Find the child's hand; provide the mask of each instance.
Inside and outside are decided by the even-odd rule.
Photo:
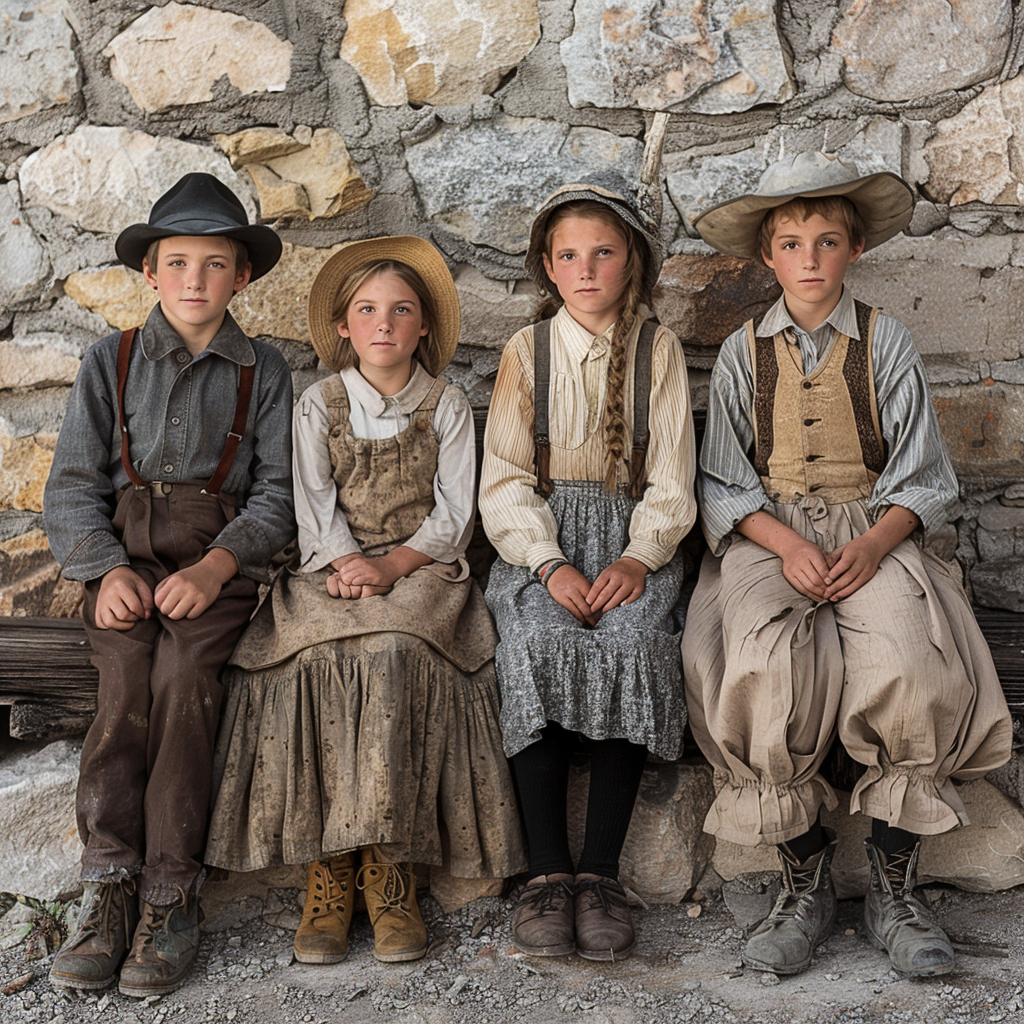
[[[94,619],[97,628],[124,631],[131,629],[137,621],[150,618],[153,606],[153,595],[146,581],[127,566],[117,566],[103,576],[97,598]]]
[[[238,565],[234,555],[227,549],[216,547],[209,550],[200,562],[172,574],[161,581],[154,591],[154,599],[160,612],[173,620],[198,618],[216,599],[223,585],[237,573]]]
[[[405,545],[400,545],[385,555],[369,558],[358,552],[336,558],[330,563],[336,571],[332,578],[349,587],[363,587],[384,588],[378,592],[385,593],[399,580],[431,562],[432,558]],[[368,592],[358,596],[371,596]]]
[[[356,585],[349,585],[342,582],[338,573],[334,573],[327,577],[326,585],[328,593],[332,598],[355,599],[389,593],[392,588],[391,586]]]
[[[565,564],[552,571],[547,581],[547,590],[555,601],[567,610],[583,625],[589,627],[595,626],[602,615],[592,609],[587,598],[592,588],[589,580],[570,564]]]
[[[798,538],[781,553],[784,577],[798,592],[814,601],[822,601],[827,599],[827,586],[825,579],[829,571],[829,565],[825,555],[814,543]]]
[[[883,557],[887,553],[876,540],[869,531],[836,549],[828,557],[830,567],[824,579],[826,585],[825,600],[838,601],[854,593],[874,576]]]
[[[642,562],[631,557],[622,557],[610,565],[597,577],[586,598],[588,604],[594,612],[607,612],[621,604],[628,604],[639,598],[644,593],[647,568]]]

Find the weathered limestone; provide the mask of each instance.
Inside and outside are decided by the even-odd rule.
[[[342,136],[331,128],[297,130],[293,137],[279,129],[255,128],[228,136],[215,136],[215,140],[228,155],[234,168],[244,167],[253,179],[258,191],[262,218],[266,220],[289,217],[305,217],[310,220],[335,217],[363,206],[373,198],[353,164]]]
[[[0,508],[13,508],[41,512],[43,489],[52,459],[56,438],[51,435],[21,438],[0,437]]]
[[[702,824],[714,795],[711,768],[705,764],[647,764],[620,862],[621,880],[647,903],[675,903],[687,897],[710,865],[714,847],[714,839],[702,831]],[[589,786],[589,765],[571,769],[568,805],[570,847],[575,859],[581,851]]]
[[[1019,75],[1011,80],[990,86],[953,116],[938,122],[923,151],[930,175],[921,185],[930,199],[953,206],[974,202],[1021,206],[1024,202],[1024,77]]]
[[[795,95],[776,21],[775,4],[769,0],[753,0],[739,7],[723,0],[702,0],[686,6],[655,0],[629,0],[612,7],[597,0],[577,0],[573,7],[574,31],[559,44],[567,75],[570,102],[573,106],[638,107],[649,110],[673,109],[687,103],[687,108],[704,114],[746,110],[758,104],[783,102]]]
[[[50,273],[50,263],[44,246],[36,233],[25,219],[19,201],[17,184],[12,182],[4,186],[0,184],[0,267],[4,267],[0,279],[0,308],[12,306],[30,299],[46,286]]]
[[[833,34],[832,44],[844,57],[843,79],[847,87],[856,94],[883,101],[900,101],[918,99],[948,90],[962,89],[998,75],[1010,43],[1013,9],[1010,0],[856,0],[847,7]]]
[[[293,43],[278,38],[265,24],[230,13],[172,1],[163,7],[151,7],[106,46],[102,54],[110,60],[111,75],[126,87],[137,105],[149,114],[171,107],[210,101],[214,84],[224,75],[243,94],[283,91],[289,80]]]
[[[1000,608],[1024,614],[1024,557],[1007,557],[978,563],[971,568],[970,577],[974,599],[980,604],[987,607]]]
[[[773,273],[761,263],[719,255],[712,256],[680,254],[665,261],[654,295],[654,309],[661,323],[674,331],[683,343],[705,351],[712,362],[723,339],[748,319],[762,315],[781,293]]]
[[[532,285],[524,282],[499,282],[487,279],[473,267],[461,265],[454,270],[454,278],[459,297],[462,320],[460,344],[500,350],[512,335],[532,320],[538,301],[538,296]]]
[[[33,753],[0,753],[0,890],[23,894],[41,899],[50,899],[78,888],[81,847],[75,822],[74,802],[81,742],[64,740],[53,743]]]
[[[384,0],[349,0],[344,11],[348,27],[342,42],[340,56],[357,70],[373,103],[383,106],[399,106],[406,103],[442,106],[470,102],[495,90],[504,75],[524,58],[540,37],[540,23],[536,0]]]
[[[10,341],[0,341],[0,388],[24,388],[47,387],[73,383],[80,361],[77,356],[66,351],[61,335],[53,333],[22,336]]]
[[[1024,555],[1024,508],[1008,506],[995,499],[982,506],[978,514],[976,538],[980,557],[984,561]]]
[[[425,207],[426,215],[462,240],[511,254],[524,254],[535,209],[550,192],[568,181],[596,181],[622,192],[622,181],[637,181],[643,152],[640,141],[589,128],[573,128],[554,122],[499,116],[488,122],[475,122],[464,128],[444,126],[426,140],[410,145],[407,151],[408,168]]]
[[[992,383],[951,389],[941,387],[933,389],[933,400],[938,416],[940,426],[961,483],[982,488],[1019,480],[1021,463],[1024,458],[1024,406],[1016,400],[1013,388],[1009,385]]]
[[[84,126],[29,155],[21,169],[20,180],[25,200],[42,205],[88,231],[117,233],[133,222],[146,222],[154,202],[186,172],[199,171],[214,174],[236,193],[246,207],[251,221],[256,213],[247,189],[231,168],[226,157],[206,147],[123,128]]]
[[[64,283],[65,294],[85,309],[98,314],[113,328],[124,330],[143,324],[157,299],[154,291],[147,285],[141,274],[119,265],[102,270],[84,271],[72,274]]]
[[[78,90],[79,67],[73,46],[73,33],[64,15],[65,4],[58,0],[0,0],[0,53],[4,54],[0,66],[0,123],[13,121],[69,102]]]

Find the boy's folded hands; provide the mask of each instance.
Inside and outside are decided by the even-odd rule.
[[[127,566],[116,567],[105,574],[101,582],[94,615],[97,628],[124,631],[131,629],[136,622],[150,617],[154,604],[152,591],[144,579]]]

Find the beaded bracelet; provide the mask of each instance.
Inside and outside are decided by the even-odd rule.
[[[570,563],[564,559],[554,559],[537,568],[536,575],[542,584],[547,588],[551,576],[555,570]]]

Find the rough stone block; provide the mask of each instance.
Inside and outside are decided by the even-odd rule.
[[[0,747],[0,890],[23,894],[41,899],[50,899],[78,888],[81,847],[75,822],[74,807],[81,742],[62,740],[37,749],[21,750],[18,745]]]
[[[0,388],[33,388],[72,384],[77,374],[80,361],[77,356],[67,352],[61,335],[53,333],[24,336],[10,341],[0,341]]]
[[[933,390],[933,399],[940,427],[961,483],[971,487],[989,487],[1019,480],[1021,466],[1024,461],[1024,407],[1014,386],[995,383],[961,387],[957,389],[937,388]]]
[[[46,446],[40,443],[38,438],[16,438],[0,437],[0,508],[19,509],[42,512],[43,491],[53,457],[53,445]]]
[[[1016,612],[1024,612],[1024,557],[1012,557],[977,563],[971,568],[970,577],[973,594],[977,603],[986,607],[1005,609]]]
[[[17,184],[11,183],[5,186],[0,185],[0,264],[5,270],[0,276],[0,309],[30,299],[46,286],[51,270],[50,261],[41,240],[23,215],[19,201]]]

